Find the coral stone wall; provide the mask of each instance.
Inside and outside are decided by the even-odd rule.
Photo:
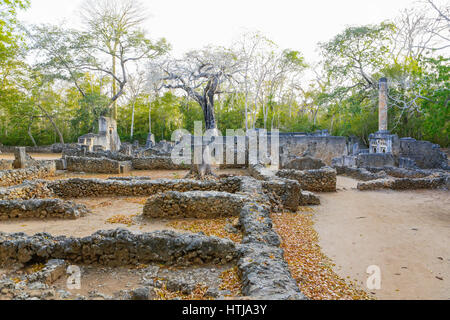
[[[170,157],[156,156],[150,156],[152,157],[134,158],[132,160],[132,164],[134,169],[139,170],[186,170],[190,169],[190,166],[186,164],[175,164]]]
[[[197,234],[179,234],[169,231],[135,234],[123,229],[103,231],[97,232],[91,236],[83,238],[54,237],[45,233],[37,234],[31,237],[23,234],[8,234],[0,233],[0,265],[5,265],[17,263],[28,263],[32,261],[39,261],[53,259],[62,259],[79,264],[97,264],[107,266],[120,266],[150,263],[161,263],[169,265],[216,264],[227,264],[237,259],[238,253],[236,246],[231,240],[209,237]]]
[[[56,169],[54,162],[47,162],[47,163],[33,167],[27,168],[26,169],[8,170],[0,171],[0,187],[10,186],[19,184],[27,180],[39,179],[49,177],[55,175]]]
[[[195,190],[204,191],[220,191],[234,193],[240,188],[240,179],[234,177],[213,181],[183,180],[172,180],[168,179],[154,180],[112,180],[90,179],[72,179],[52,181],[48,182],[48,188],[54,192],[58,196],[64,198],[96,197],[113,195],[118,196],[150,196],[159,193],[170,191],[178,191],[182,192]]]
[[[143,215],[152,218],[213,218],[238,216],[245,202],[250,200],[248,197],[240,195],[222,192],[206,191],[200,191],[180,192],[173,191],[155,195],[149,198],[143,210]]]
[[[275,174],[279,177],[298,181],[302,190],[312,191],[319,192],[336,192],[337,172],[333,169],[328,167],[324,167],[326,168],[315,170],[302,171],[294,170],[280,170]]]
[[[345,137],[323,136],[325,137],[303,136],[280,136],[280,146],[283,154],[286,153],[292,156],[296,156],[300,157],[309,156],[315,158],[320,159],[328,165],[331,165],[334,158],[341,157],[348,154],[347,149],[347,142]]]
[[[130,171],[131,164],[127,162],[122,162],[105,158],[97,158],[77,157],[67,156],[66,159],[67,170],[74,172],[99,173],[105,173],[118,174]]]
[[[34,199],[32,200],[0,200],[0,220],[19,219],[76,219],[86,215],[89,211],[86,206],[70,202],[66,202],[58,199]]]

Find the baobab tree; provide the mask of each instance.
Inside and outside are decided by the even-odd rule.
[[[238,70],[240,62],[235,54],[231,51],[224,48],[206,48],[199,51],[193,51],[186,54],[182,60],[172,59],[161,64],[161,68],[164,75],[162,78],[163,82],[163,87],[167,89],[179,89],[183,90],[193,99],[199,104],[203,111],[206,129],[217,129],[217,126],[214,107],[215,96],[221,92],[221,85],[226,81],[233,81],[233,76]]]

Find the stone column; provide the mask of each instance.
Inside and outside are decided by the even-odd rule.
[[[380,132],[384,132],[388,131],[388,86],[387,79],[382,77],[379,81],[379,130]]]
[[[17,147],[14,152],[15,158],[13,165],[15,169],[21,169],[26,168],[27,163],[27,159],[26,148],[24,147]]]

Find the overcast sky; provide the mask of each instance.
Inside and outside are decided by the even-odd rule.
[[[148,6],[151,16],[147,24],[147,28],[152,38],[164,37],[172,44],[174,53],[178,55],[188,50],[202,47],[209,44],[218,45],[229,45],[235,37],[245,30],[259,30],[283,48],[300,50],[310,62],[317,59],[316,46],[319,41],[326,41],[330,39],[349,25],[355,25],[376,23],[396,17],[400,10],[414,5],[415,0],[264,0],[145,0],[144,3]],[[31,0],[31,8],[19,16],[22,21],[29,23],[56,23],[66,20],[66,26],[77,25],[78,17],[76,11],[84,0]]]

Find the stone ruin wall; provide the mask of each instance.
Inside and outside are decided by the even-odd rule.
[[[196,234],[179,234],[167,231],[139,234],[135,234],[123,229],[99,231],[90,236],[82,238],[64,237],[54,237],[50,234],[42,233],[30,237],[23,234],[8,234],[0,233],[0,265],[5,265],[55,259],[63,259],[78,264],[102,265],[111,267],[153,263],[158,263],[183,266],[205,264],[227,264],[236,260],[238,256],[235,243],[230,240]]]
[[[148,196],[169,191],[177,191],[181,192],[190,191],[217,191],[234,193],[239,189],[240,183],[239,179],[233,178],[222,179],[218,182],[212,181],[184,180],[172,180],[168,179],[152,180],[132,180],[128,181],[122,180],[79,179],[74,179],[60,180],[48,182],[47,187],[51,190],[58,196],[62,198],[98,197],[111,195],[120,196]]]
[[[132,170],[132,166],[130,161],[118,161],[105,158],[99,158],[75,157],[69,156],[65,158],[66,162],[67,170],[73,172],[97,173],[112,174],[118,174],[127,173]]]
[[[317,192],[336,192],[337,177],[337,173],[335,169],[328,167],[316,170],[308,170],[304,171],[294,170],[279,170],[276,174],[278,177],[298,181],[302,190]]]
[[[37,166],[24,169],[17,169],[0,171],[0,187],[6,187],[20,184],[26,180],[40,179],[50,177],[55,175],[56,169],[54,162],[47,162]]]
[[[68,202],[57,199],[34,199],[32,200],[0,200],[0,220],[21,219],[76,219],[84,216],[90,212],[85,205],[77,204],[72,202]]]
[[[323,136],[325,137],[303,136],[280,136],[280,148],[281,150],[280,155],[284,155],[301,157],[308,156],[322,160],[327,165],[331,165],[333,159],[347,155],[347,141],[345,137]]]
[[[244,204],[250,200],[247,196],[223,192],[207,191],[195,191],[181,192],[171,191],[160,194],[157,194],[149,198],[146,203],[143,210],[143,216],[153,218],[173,219],[174,218],[198,218],[202,219],[207,218],[234,217],[239,215]]]

